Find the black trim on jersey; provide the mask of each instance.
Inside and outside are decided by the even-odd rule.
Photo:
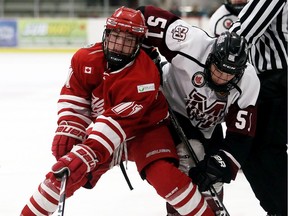
[[[240,93],[241,96],[242,94],[242,90],[241,89],[237,84],[233,83],[232,84],[236,90]],[[241,78],[240,81],[242,78],[241,76]]]
[[[203,64],[193,57],[185,53],[177,51],[178,54],[183,56],[193,61],[199,65],[204,68],[206,68],[206,66],[207,65]]]
[[[218,20],[214,26],[214,34],[217,38],[219,35],[220,34],[216,34],[216,30],[218,25],[218,23],[224,21],[222,20],[224,17],[228,17],[234,14],[230,13],[230,14],[226,14],[224,15],[220,18]]]
[[[205,64],[203,64],[196,59],[189,55],[185,53],[178,51],[175,52],[193,61],[199,65],[200,66],[207,69],[206,65],[206,61]],[[216,37],[211,37],[207,32],[200,28],[196,26],[192,26],[195,28],[202,30],[207,36],[211,38],[215,38]]]

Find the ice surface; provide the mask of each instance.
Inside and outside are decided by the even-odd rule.
[[[57,102],[60,89],[65,82],[72,53],[48,53],[44,54],[38,53],[0,53],[0,128],[1,132],[0,169],[0,216],[17,216],[44,177],[54,161],[50,148],[56,126],[57,114]],[[146,181],[141,180],[133,163],[128,163],[128,175],[135,190],[130,191],[119,168],[115,167],[104,175],[93,190],[81,189],[66,201],[65,216],[110,216],[114,215],[121,216],[165,216],[165,202]],[[265,214],[251,190],[243,174],[239,173],[235,182],[225,185],[224,203],[231,216],[264,216]]]

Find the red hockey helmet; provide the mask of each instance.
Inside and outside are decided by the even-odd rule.
[[[147,28],[145,24],[145,19],[141,12],[136,10],[124,7],[120,7],[113,13],[111,17],[107,18],[106,23],[106,27],[103,36],[103,49],[105,56],[110,68],[113,67],[115,70],[122,67],[130,62],[135,59],[140,50],[141,44],[147,32]],[[129,50],[129,52],[126,51]]]
[[[107,19],[106,24],[106,29],[119,29],[122,31],[128,32],[139,37],[145,37],[147,30],[144,17],[140,11],[128,8],[127,8],[123,6],[119,8],[112,14],[112,16]]]

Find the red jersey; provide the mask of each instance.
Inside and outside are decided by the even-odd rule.
[[[89,47],[78,50],[74,55],[71,61],[70,75],[65,85],[63,86],[58,104],[59,115],[58,124],[62,121],[71,121],[76,122],[86,127],[93,122],[93,128],[91,133],[85,143],[96,151],[101,151],[101,155],[97,155],[99,160],[103,156],[108,158],[119,145],[124,141],[156,125],[168,116],[168,108],[165,97],[159,90],[160,82],[160,77],[157,68],[153,62],[145,52],[141,50],[137,58],[128,64],[123,68],[116,71],[111,71],[106,67],[108,65],[103,52],[101,42]],[[95,142],[98,143],[96,148]]]

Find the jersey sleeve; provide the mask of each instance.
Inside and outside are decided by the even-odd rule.
[[[71,65],[69,69],[69,73],[66,82],[62,88],[60,93],[60,97],[57,104],[58,108],[58,125],[62,121],[71,121],[76,122],[80,124],[85,128],[92,122],[91,117],[91,93],[93,86],[89,84],[89,82],[84,72],[82,71],[86,69],[82,67],[79,61],[81,57],[81,52],[79,51],[71,58]]]
[[[255,70],[251,64],[248,65],[241,80],[238,84],[240,88],[240,96],[234,101],[232,103],[225,118],[225,121],[227,128],[225,141],[227,149],[235,158],[240,164],[243,164],[247,157],[250,150],[253,139],[255,135],[256,128],[257,112],[257,99],[259,94],[260,88],[260,82],[258,78]],[[250,87],[253,86],[253,88]]]
[[[249,44],[255,44],[262,34],[266,31],[268,27],[274,19],[282,9],[286,3],[286,0],[280,0],[266,1],[249,1],[245,7],[240,11],[239,18],[228,31],[235,32],[240,35],[245,37],[245,38]]]
[[[193,26],[171,13],[162,9],[151,6],[147,6],[141,9],[145,17],[148,30],[147,37],[143,43],[146,46],[152,46],[157,47],[162,56],[164,56],[168,62],[172,63],[176,56],[178,59],[173,65],[182,69],[181,66],[185,65],[185,59],[189,61],[194,61],[204,67],[207,56],[202,53],[209,53],[210,47],[212,39],[208,34],[208,33],[197,27]]]
[[[165,40],[166,36],[166,34],[171,23],[175,21],[181,19],[175,15],[174,14],[156,7],[152,6],[143,6],[138,8],[143,14],[145,18],[147,27],[148,27],[148,31],[147,36],[143,42],[143,46],[146,47],[157,47],[160,53],[171,63],[171,59],[178,53],[175,51],[171,50]]]

